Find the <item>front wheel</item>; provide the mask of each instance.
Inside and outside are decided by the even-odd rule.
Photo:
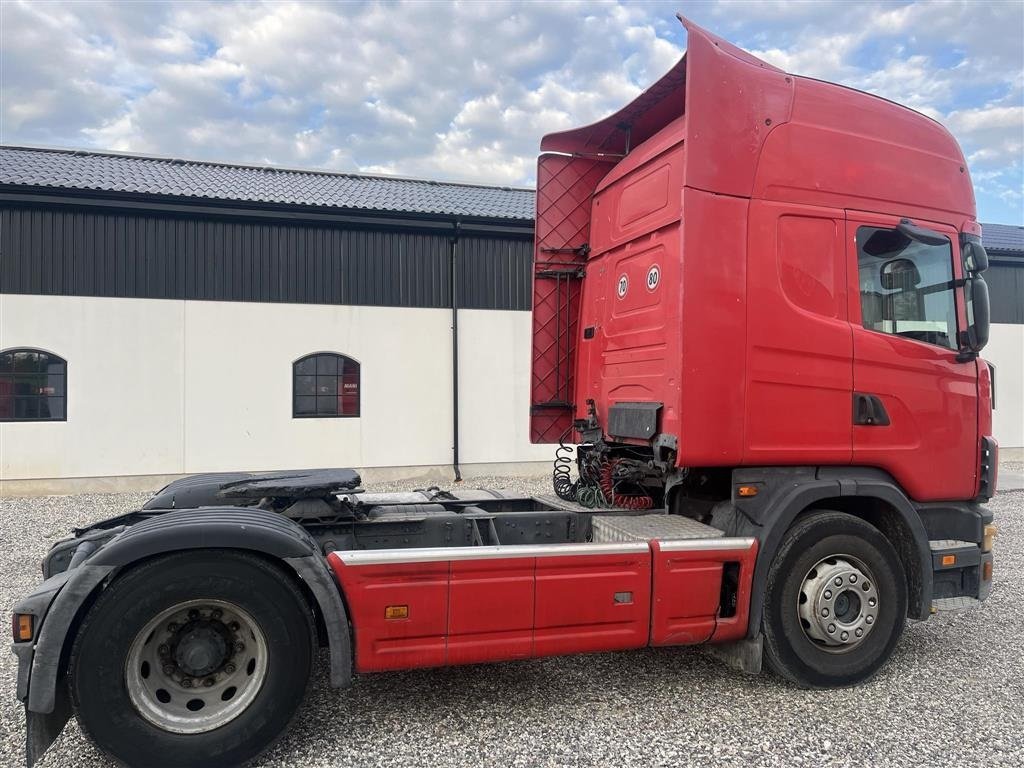
[[[766,587],[765,611],[762,624],[766,661],[776,673],[803,687],[836,687],[857,684],[872,677],[890,657],[904,627],[907,608],[907,584],[901,562],[889,541],[873,525],[846,513],[815,510],[799,520],[789,529],[770,567]]]
[[[312,665],[314,629],[302,594],[282,571],[260,558],[240,552],[213,550],[177,553],[151,561],[125,574],[102,593],[84,622],[73,648],[69,678],[72,699],[83,731],[104,752],[128,766],[230,766],[246,762],[271,745],[286,727],[304,696]]]

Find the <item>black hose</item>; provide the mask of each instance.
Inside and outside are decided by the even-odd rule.
[[[556,495],[566,501],[573,502],[577,500],[579,481],[573,481],[571,475],[573,460],[573,448],[563,442],[571,429],[564,432],[560,438],[553,466],[553,488]]]

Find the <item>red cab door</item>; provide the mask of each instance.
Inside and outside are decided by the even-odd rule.
[[[957,232],[952,226],[916,219],[911,223],[938,236],[939,242],[926,243],[900,232],[898,217],[848,211],[846,231],[851,283],[849,312],[854,344],[853,401],[853,461],[856,465],[880,467],[894,476],[911,498],[920,501],[970,498],[974,495],[977,445],[977,382],[974,362],[957,362],[958,331],[966,325],[962,287],[956,284],[963,276]]]

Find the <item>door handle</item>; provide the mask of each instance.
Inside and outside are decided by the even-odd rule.
[[[881,400],[877,395],[853,392],[853,424],[867,426],[889,426],[891,422],[888,414]]]

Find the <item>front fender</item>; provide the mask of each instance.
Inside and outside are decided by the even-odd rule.
[[[892,542],[908,567],[909,613],[911,618],[924,619],[928,617],[932,600],[932,571],[928,535],[916,509],[891,478],[882,471],[869,468],[828,467],[739,468],[733,472],[733,486],[754,485],[759,487],[758,495],[721,504],[714,512],[713,524],[731,535],[756,537],[759,543],[758,557],[753,578],[748,636],[755,638],[760,631],[768,569],[788,529],[801,512],[826,499],[841,499],[836,508],[857,512],[859,502],[878,500],[893,508],[909,535],[909,540]],[[892,541],[892,531],[883,531]]]

